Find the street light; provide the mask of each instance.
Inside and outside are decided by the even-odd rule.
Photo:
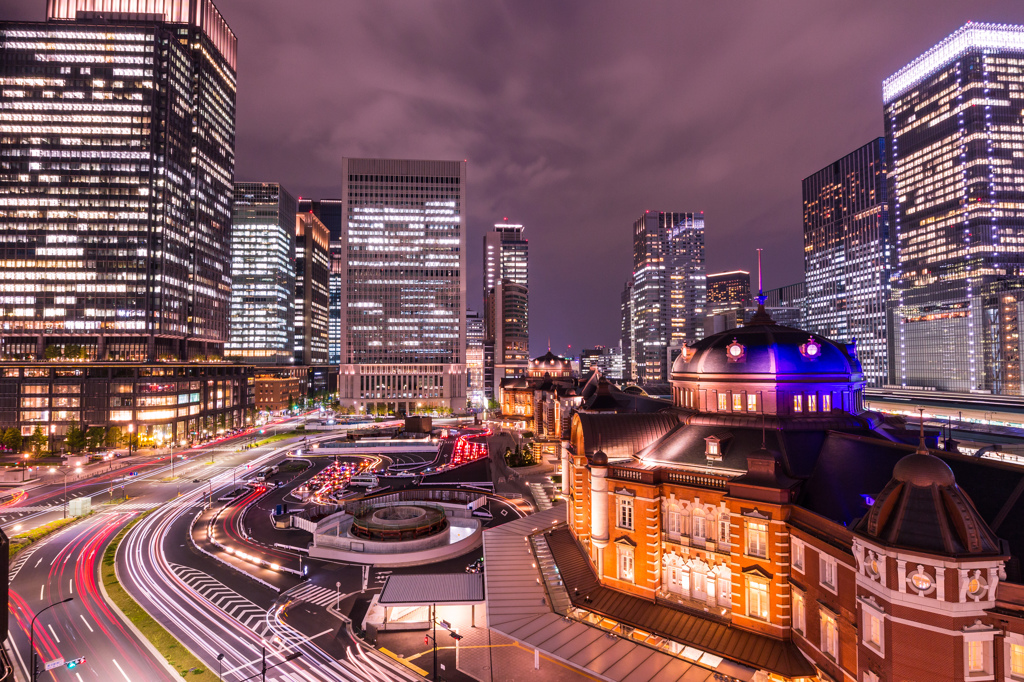
[[[56,428],[56,424],[51,423],[49,427],[49,450],[52,455],[53,449],[53,438]]]
[[[221,671],[222,662],[225,657],[223,653],[217,655],[218,669],[218,680],[222,680]]]
[[[128,456],[131,458],[133,449],[133,443],[134,423],[129,423],[128,426],[129,437],[128,440]]]
[[[34,625],[37,619],[41,614],[57,605],[66,603],[72,601],[73,597],[68,597],[61,601],[53,603],[40,611],[33,617],[30,628],[30,662],[32,667],[31,674],[31,682],[37,682],[38,671],[34,646]]]

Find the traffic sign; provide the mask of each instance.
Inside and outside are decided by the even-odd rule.
[[[61,657],[45,663],[44,669],[47,671],[57,668],[64,665],[65,660]]]

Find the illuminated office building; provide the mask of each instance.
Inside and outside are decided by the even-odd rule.
[[[484,320],[478,311],[467,311],[466,322],[466,356],[468,395],[473,405],[477,407],[486,407],[487,398],[484,389],[484,373],[485,363],[484,340]]]
[[[751,305],[750,281],[750,273],[746,271],[732,271],[719,273],[708,274],[706,280],[706,314],[713,314],[747,307]]]
[[[239,182],[235,184],[232,250],[231,336],[225,353],[230,357],[258,364],[293,364],[295,311],[295,245],[296,201],[279,183]]]
[[[313,212],[301,212],[296,215],[295,276],[295,303],[294,362],[299,366],[326,365],[328,361],[328,317],[330,264],[329,259],[329,232]]]
[[[485,393],[494,400],[502,378],[524,376],[529,360],[529,249],[523,225],[503,222],[494,225],[492,230],[484,234],[484,327],[486,351],[485,356]]]
[[[299,197],[297,208],[299,213],[312,213],[328,230],[331,242],[341,240],[343,202],[339,199],[325,199],[317,200]]]
[[[384,408],[405,414],[435,406],[462,412],[466,409],[465,241],[466,162],[344,158],[343,163],[343,212],[342,249],[345,261],[341,287],[346,320],[342,336],[340,384],[341,400],[346,406]]]
[[[647,211],[633,225],[634,267],[632,277],[631,327],[633,380],[641,384],[668,384],[669,348],[678,349],[703,337],[706,284],[704,253],[704,213],[682,213]]]
[[[343,321],[341,287],[342,278],[341,273],[344,263],[341,239],[343,202],[339,199],[324,199],[318,200],[299,198],[298,211],[304,213],[312,212],[326,227],[330,236],[329,259],[330,264],[329,285],[328,324],[329,331],[328,340],[328,354],[332,372],[336,372],[337,368],[341,363],[341,341]],[[332,384],[332,390],[337,387]]]
[[[887,204],[885,139],[878,138],[802,180],[806,296],[802,326],[808,331],[848,342],[856,338],[858,354],[868,386],[880,387],[887,383],[885,310],[889,284],[889,216]]]
[[[1024,128],[1024,27],[972,23],[965,25],[882,83],[888,167],[891,175],[890,208],[895,244],[889,315],[889,375],[891,384],[954,391],[987,390],[1003,393],[1004,360],[998,334],[989,334],[1000,306],[982,304],[996,282],[1020,279],[1024,265],[1021,237],[1024,232]]]
[[[130,0],[109,0],[100,7],[92,0],[55,0],[48,3],[45,23],[9,22],[0,24],[0,217],[0,324],[3,358],[38,359],[73,347],[90,359],[140,361],[220,356],[227,336],[230,281],[228,265],[235,127],[235,37],[211,1],[162,4],[156,14],[149,5]]]

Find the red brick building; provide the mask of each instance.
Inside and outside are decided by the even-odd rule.
[[[551,541],[556,561],[571,562],[578,551],[594,582],[565,583],[578,617],[620,624],[621,629],[667,639],[679,656],[722,658],[748,671],[750,680],[930,681],[935,680],[1024,680],[1024,583],[1019,560],[1024,551],[1024,468],[943,451],[934,435],[917,434],[862,408],[864,380],[854,346],[775,324],[762,310],[750,325],[706,338],[683,352],[672,369],[673,406],[654,414],[575,413],[563,456],[569,542]]]

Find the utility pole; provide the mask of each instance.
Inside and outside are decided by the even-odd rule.
[[[262,682],[266,682],[266,673],[267,669],[266,660],[266,649],[264,645],[262,648],[261,680]]]
[[[433,678],[436,682],[437,678],[437,655],[436,632],[436,626],[437,622],[436,613],[436,603],[432,605],[432,633],[433,655]]]

